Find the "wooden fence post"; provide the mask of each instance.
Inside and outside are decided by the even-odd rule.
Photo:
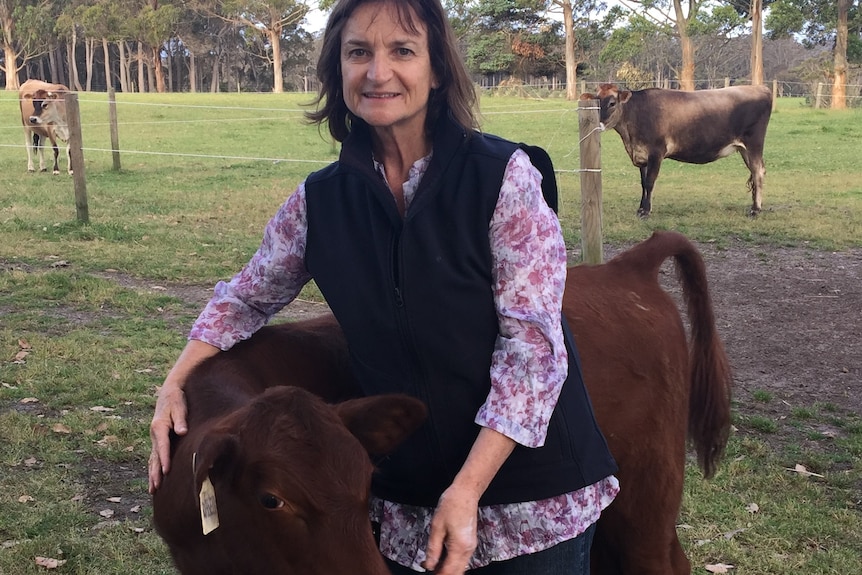
[[[822,101],[823,82],[819,82],[817,88],[815,103],[814,109],[820,109]]]
[[[109,121],[113,163],[113,170],[118,172],[121,168],[121,164],[119,150],[118,125],[115,92],[115,90],[112,85],[108,90],[108,99]]]
[[[88,202],[87,198],[81,127],[78,93],[67,92],[64,98],[66,104],[67,124],[69,131],[69,143],[70,161],[73,171],[73,176],[77,217],[79,222],[89,224]]]
[[[776,106],[776,102],[778,94],[778,80],[774,78],[773,82],[772,91],[772,109],[774,110]]]
[[[603,260],[602,220],[601,136],[599,106],[599,100],[580,100],[578,105],[580,154],[581,219],[582,262],[588,264],[600,264]]]

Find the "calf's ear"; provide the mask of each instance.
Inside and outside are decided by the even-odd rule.
[[[390,453],[425,421],[427,410],[423,402],[410,396],[389,394],[346,401],[335,406],[336,411],[346,426],[373,457]]]
[[[582,93],[579,98],[579,100],[585,101],[589,100],[598,99],[594,94],[590,93]]]
[[[240,444],[237,436],[231,433],[218,432],[204,435],[196,449],[193,461],[193,472],[195,483],[195,493],[199,493],[204,480],[208,477],[212,479],[225,475],[235,464],[240,455]]]

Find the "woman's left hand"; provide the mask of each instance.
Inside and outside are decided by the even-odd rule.
[[[470,489],[453,484],[441,496],[431,522],[429,540],[426,552],[426,559],[422,567],[439,575],[464,575],[477,544],[478,495]]]

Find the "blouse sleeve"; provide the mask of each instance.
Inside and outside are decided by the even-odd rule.
[[[260,247],[241,271],[228,282],[219,282],[214,289],[214,294],[192,327],[188,338],[206,342],[223,350],[227,350],[240,340],[247,339],[268,321],[276,313],[295,298],[311,277],[305,267],[305,254],[307,235],[305,189],[304,181],[285,202],[266,226]]]
[[[490,394],[476,416],[476,423],[493,429],[528,447],[537,447],[544,444],[550,419],[567,375],[568,363],[561,326],[562,299],[566,276],[566,249],[557,215],[547,205],[542,196],[540,172],[532,165],[526,153],[519,149],[510,157],[489,231],[490,243],[493,256],[493,289],[499,324],[499,332],[492,358]]]

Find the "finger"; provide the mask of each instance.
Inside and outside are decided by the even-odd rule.
[[[148,490],[151,495],[159,488],[161,481],[161,466],[155,451],[154,449],[148,461],[148,467],[149,483]]]
[[[186,419],[187,417],[187,407],[184,399],[184,395],[181,395],[181,400],[177,402],[173,409],[171,414],[173,421],[173,428],[175,433],[179,435],[185,435],[188,430]]]
[[[434,522],[432,520],[428,543],[426,549],[426,558],[422,565],[427,571],[434,571],[438,564],[443,548],[444,529],[435,528]]]

